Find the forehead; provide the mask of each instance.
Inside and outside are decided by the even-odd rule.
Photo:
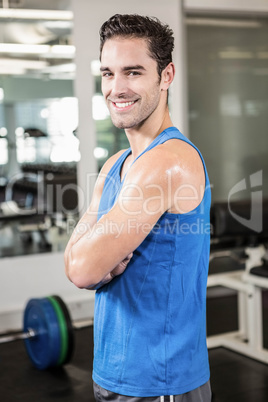
[[[137,64],[148,65],[156,64],[155,60],[151,56],[149,50],[148,45],[145,39],[139,38],[126,38],[117,37],[107,40],[104,44],[101,55],[101,65],[109,67],[111,65],[117,65],[121,64],[123,65],[131,63]]]

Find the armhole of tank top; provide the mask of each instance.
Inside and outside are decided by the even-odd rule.
[[[119,169],[118,174],[120,180],[120,176],[123,163],[126,158],[131,151],[131,149],[129,148],[127,149],[125,149],[119,156],[111,167],[108,171],[106,175],[106,177],[105,182],[109,176],[110,178],[114,173],[114,172],[118,167]],[[121,163],[121,167],[120,165]]]

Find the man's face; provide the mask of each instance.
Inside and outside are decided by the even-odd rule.
[[[126,129],[135,128],[139,127],[152,116],[156,113],[160,98],[161,91],[156,61],[150,56],[147,44],[144,39],[136,38],[128,39],[118,38],[114,38],[106,41],[103,47],[101,58],[102,86],[102,91],[109,109],[112,121],[116,127]]]

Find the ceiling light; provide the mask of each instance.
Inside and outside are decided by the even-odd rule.
[[[62,64],[49,66],[48,67],[43,69],[43,73],[50,73],[71,72],[75,72],[76,68],[75,64],[73,63],[66,63]]]
[[[47,29],[52,30],[60,30],[58,29],[64,30],[68,30],[72,29],[73,25],[72,21],[63,21],[55,20],[53,21],[48,21],[42,22],[42,25],[46,27]]]
[[[20,67],[12,66],[0,66],[0,75],[22,75],[26,74],[26,69]]]
[[[48,20],[65,21],[69,21],[73,19],[73,15],[72,11],[62,10],[44,10],[24,9],[23,9],[0,8],[0,19],[13,19],[36,20]]]
[[[40,54],[49,52],[50,46],[48,45],[30,45],[24,44],[4,43],[0,43],[0,53],[9,53],[30,54]]]
[[[15,66],[20,68],[29,69],[43,69],[48,66],[48,63],[45,61],[37,60],[33,60],[13,59],[2,59],[4,58],[0,59],[0,67],[8,67]]]
[[[75,74],[74,72],[70,72],[66,73],[64,72],[60,72],[62,73],[53,73],[48,75],[48,78],[52,80],[74,80],[75,78]]]
[[[257,21],[239,20],[226,19],[208,18],[191,18],[191,17],[186,19],[186,21],[187,25],[208,26],[213,26],[227,28],[259,28],[262,26],[261,22]]]
[[[70,55],[74,55],[75,51],[75,46],[69,45],[55,45],[51,46],[51,52],[54,54],[61,54]]]
[[[34,54],[42,56],[49,58],[73,58],[75,51],[75,46],[69,45],[44,45],[24,44],[4,43],[0,43],[0,53],[15,54]]]
[[[219,57],[222,59],[252,59],[254,55],[253,54],[252,52],[246,51],[220,51],[219,53]]]

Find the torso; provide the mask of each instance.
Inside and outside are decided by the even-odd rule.
[[[210,241],[209,228],[211,194],[209,186],[209,179],[200,153],[185,140],[171,139],[171,135],[184,138],[175,128],[159,136],[159,142],[149,149],[144,151],[131,167],[132,160],[130,151],[124,151],[119,154],[110,173],[111,180],[106,181],[100,206],[100,217],[114,206],[125,184],[139,183],[139,173],[146,185],[153,185],[157,174],[167,180],[166,172],[170,170],[174,186],[207,186],[204,196],[201,191],[196,200],[183,200],[182,198],[173,204],[167,213],[163,213],[151,231],[133,252],[133,256],[123,274],[117,277],[96,292],[94,322],[94,359],[93,380],[103,387],[117,393],[143,397],[155,395],[173,395],[182,394],[198,387],[208,381],[209,375],[205,319],[207,274],[208,270]],[[182,208],[194,209],[199,204],[194,214],[176,215]],[[137,357],[137,350],[142,358],[143,365]]]

